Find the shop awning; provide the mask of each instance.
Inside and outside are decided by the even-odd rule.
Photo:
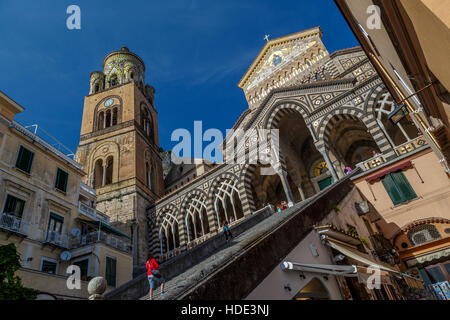
[[[110,232],[119,236],[124,237],[130,240],[131,240],[131,238],[125,234],[110,226],[100,221],[87,220],[79,218],[78,219],[83,222],[91,225],[103,231]]]
[[[281,270],[288,270],[304,272],[315,273],[330,275],[350,277],[357,277],[361,283],[367,283],[368,278],[371,274],[367,272],[367,268],[355,265],[333,265],[311,264],[307,264],[284,261],[280,264]],[[383,284],[392,284],[388,273],[382,271],[380,275],[380,282]]]
[[[280,264],[281,270],[294,270],[298,271],[315,273],[328,274],[348,276],[356,276],[357,272],[357,267],[353,265],[346,266],[338,265],[331,265],[311,264],[307,264],[284,261]]]
[[[428,262],[432,262],[434,260],[438,260],[445,257],[450,256],[450,247],[446,247],[437,251],[433,251],[433,252],[418,256],[410,257],[412,258],[407,258],[406,264],[410,267],[412,267],[418,264],[423,264]]]
[[[376,267],[384,271],[394,273],[396,274],[400,274],[400,272],[383,265],[372,260],[368,255],[351,248],[337,243],[329,239],[328,238],[327,244],[341,253],[346,256],[354,260],[358,261],[364,265],[369,266]]]
[[[379,173],[367,178],[366,179],[367,182],[370,182],[377,179],[382,177],[392,172],[394,172],[403,169],[403,168],[412,166],[412,165],[411,161],[407,161],[398,165],[385,170]]]

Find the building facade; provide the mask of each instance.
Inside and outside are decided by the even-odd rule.
[[[17,273],[24,286],[37,289],[41,298],[43,294],[59,299],[80,299],[87,298],[87,284],[89,279],[96,276],[104,276],[108,281],[109,290],[132,279],[131,247],[128,239],[110,226],[108,217],[95,209],[96,196],[95,191],[80,181],[85,173],[81,165],[53,146],[55,144],[43,139],[36,125],[32,131],[18,123],[10,115],[3,131],[0,160],[0,245],[14,243],[20,256],[22,267]],[[80,269],[81,289],[70,289],[67,285],[67,278],[73,273],[68,271],[69,265],[77,265]],[[19,112],[24,109],[11,100],[2,100],[2,110],[15,110]]]

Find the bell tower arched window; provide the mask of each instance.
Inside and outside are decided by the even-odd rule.
[[[116,86],[118,83],[118,79],[116,74],[113,74],[111,77],[110,81],[111,87]]]
[[[141,122],[142,128],[147,136],[149,137],[152,142],[154,142],[153,126],[153,122],[149,111],[147,107],[144,105],[142,106],[141,107]]]
[[[109,156],[106,161],[105,176],[105,181],[104,185],[108,185],[113,183],[113,157],[111,156]]]
[[[116,106],[113,110],[112,115],[112,125],[116,125],[118,120],[117,121],[118,117],[118,110]]]

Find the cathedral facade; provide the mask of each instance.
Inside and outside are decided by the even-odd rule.
[[[417,149],[427,145],[427,141],[419,135],[413,119],[406,117],[394,126],[387,117],[395,108],[395,103],[363,51],[359,48],[345,49],[329,54],[321,40],[322,32],[318,27],[268,41],[242,78],[238,85],[244,92],[249,106],[238,119],[233,128],[247,131],[253,129],[279,129],[280,158],[274,165],[278,167],[277,174],[269,175],[261,174],[262,163],[218,164],[204,174],[162,197],[148,209],[148,249],[163,261],[195,246],[220,232],[224,221],[230,221],[234,224],[270,204],[274,206],[285,200],[289,205],[305,200],[345,176],[346,168],[370,170]],[[246,148],[253,143],[248,141]]]

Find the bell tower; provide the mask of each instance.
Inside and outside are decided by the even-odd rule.
[[[97,209],[110,217],[111,225],[130,237],[133,244],[133,264],[137,266],[144,263],[147,255],[147,231],[146,208],[164,194],[163,172],[159,148],[157,114],[154,102],[155,89],[145,83],[145,65],[140,57],[123,47],[120,50],[109,53],[103,61],[103,71],[95,71],[91,73],[89,94],[85,97],[79,145],[76,154],[76,159],[87,173],[84,182],[95,189],[97,194]]]

